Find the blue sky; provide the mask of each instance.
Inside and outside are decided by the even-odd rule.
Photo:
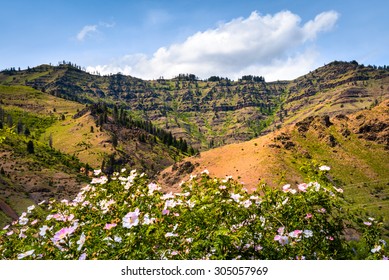
[[[2,1],[0,13],[0,68],[36,66],[45,63],[57,64],[61,60],[70,61],[84,67],[89,71],[104,74],[120,72],[145,79],[163,77],[170,78],[180,73],[193,73],[204,79],[212,75],[226,76],[235,79],[245,74],[262,75],[268,80],[292,79],[334,60],[356,60],[362,64],[388,65],[389,25],[389,2],[385,0],[358,1],[352,0],[297,0],[185,1],[139,1],[41,0]]]

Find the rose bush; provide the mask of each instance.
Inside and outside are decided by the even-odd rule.
[[[275,190],[262,183],[254,192],[247,192],[241,184],[231,178],[211,178],[207,171],[181,184],[181,193],[162,193],[160,187],[135,171],[117,173],[110,178],[96,171],[96,177],[73,200],[51,201],[31,206],[18,219],[0,231],[0,258],[7,259],[196,259],[387,259],[388,253],[385,241],[381,239],[381,221],[348,209],[349,205],[343,196],[343,190],[333,186],[326,178],[329,167],[315,167],[314,173],[315,180],[295,186],[287,185]]]

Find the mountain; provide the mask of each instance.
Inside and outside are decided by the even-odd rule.
[[[363,66],[355,62],[341,62],[335,61],[295,80],[266,83],[264,78],[247,75],[236,81],[214,76],[205,81],[199,81],[194,74],[182,74],[171,80],[161,78],[157,80],[147,81],[119,74],[106,76],[92,75],[69,63],[65,63],[58,66],[43,65],[22,71],[4,71],[0,73],[0,83],[10,85],[26,85],[56,96],[86,104],[103,101],[111,106],[115,104],[120,108],[126,109],[133,118],[152,121],[156,125],[170,131],[177,139],[181,137],[197,149],[203,150],[231,143],[246,141],[283,125],[295,122],[313,113],[318,114],[324,113],[333,114],[339,112],[347,113],[366,108],[388,98],[389,72],[386,67]]]
[[[261,128],[267,125],[280,100],[280,95],[285,84],[281,83],[268,87],[262,77],[244,76],[240,81],[233,82],[226,78],[213,77],[206,81],[197,80],[194,75],[180,75],[170,80],[160,79],[153,81],[145,81],[120,74],[105,76],[91,75],[67,63],[56,67],[44,65],[27,70],[2,72],[0,76],[0,83],[11,85],[25,85],[51,94],[55,96],[87,104],[103,101],[110,106],[116,105],[127,110],[132,117],[136,119],[149,120],[159,126],[171,131],[177,139],[181,137],[187,140],[194,147],[202,150],[229,143],[248,140],[259,134]]]
[[[172,79],[160,79],[148,81],[120,74],[102,76],[85,72],[79,66],[65,62],[57,66],[43,65],[23,70],[9,69],[0,72],[0,161],[0,221],[8,220],[27,206],[42,199],[71,197],[82,185],[87,183],[92,169],[101,168],[109,174],[124,167],[138,170],[161,182],[167,190],[176,188],[180,180],[191,173],[201,171],[206,168],[215,176],[231,175],[242,180],[251,189],[261,180],[275,187],[287,182],[292,183],[300,182],[304,175],[299,168],[315,161],[331,166],[333,179],[338,186],[357,186],[351,190],[358,205],[371,205],[388,209],[387,202],[388,165],[387,102],[389,95],[389,72],[387,67],[364,66],[357,63],[335,61],[292,81],[266,82],[263,77],[247,75],[236,81],[216,76],[201,81],[194,74],[181,74]],[[184,160],[194,154],[198,155]]]

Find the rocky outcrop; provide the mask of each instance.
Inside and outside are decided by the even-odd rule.
[[[172,166],[171,171],[172,172],[167,172],[162,174],[162,178],[163,184],[172,186],[177,184],[181,181],[183,177],[192,173],[199,165],[198,163],[194,164],[190,161],[185,161],[181,163],[176,163]]]
[[[327,114],[322,116],[312,116],[308,117],[301,121],[296,123],[296,127],[297,127],[299,133],[303,135],[310,129],[312,129],[319,132],[329,127],[333,124],[330,120],[330,118]]]

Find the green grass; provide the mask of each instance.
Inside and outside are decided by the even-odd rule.
[[[9,206],[13,209],[16,210],[14,211],[20,215],[21,213],[26,211],[27,207],[32,205],[35,204],[34,201],[28,198],[19,196],[12,196],[6,201]]]
[[[56,119],[54,116],[46,116],[28,112],[16,107],[12,109],[6,109],[5,112],[6,114],[11,116],[13,121],[14,126],[17,126],[18,122],[22,123],[24,129],[27,128],[31,131],[31,134],[38,138],[39,138],[41,134],[45,132],[47,128],[48,128],[55,123]]]
[[[387,227],[389,226],[389,194],[388,190],[389,180],[387,154],[384,149],[383,145],[370,142],[356,138],[356,135],[351,135],[351,138],[346,140],[331,126],[326,132],[332,134],[337,140],[339,144],[333,148],[329,147],[324,141],[318,139],[316,135],[308,132],[305,138],[300,135],[295,130],[292,134],[292,140],[308,152],[312,156],[312,160],[325,164],[331,167],[331,174],[338,186],[344,188],[345,196],[354,208],[366,209],[372,215],[384,217],[384,222]],[[292,152],[282,155],[282,159],[290,171],[296,168],[295,167],[311,161]],[[389,236],[389,230],[385,233]]]
[[[9,86],[0,84],[0,99],[6,99],[7,102],[11,100],[16,100],[21,101],[27,98],[39,98],[42,94],[41,92],[27,86],[15,85]]]

